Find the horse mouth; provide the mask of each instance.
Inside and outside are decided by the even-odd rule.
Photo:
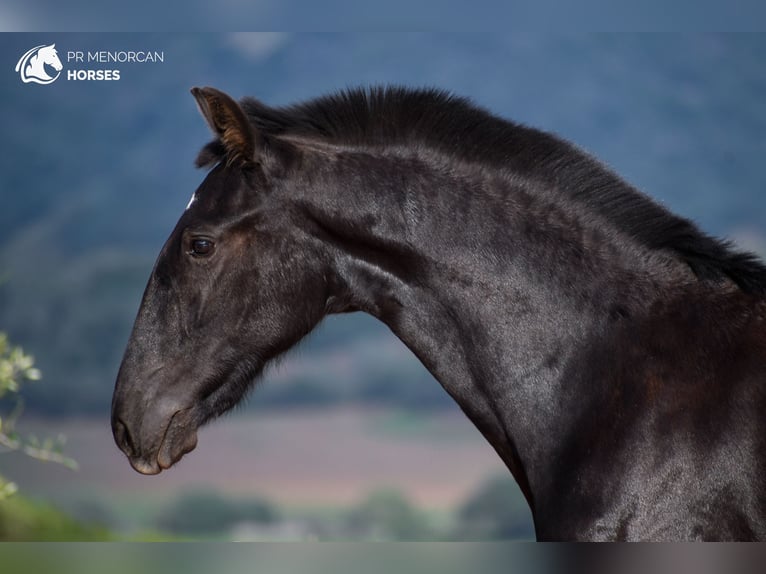
[[[147,456],[129,457],[129,461],[134,470],[145,475],[154,475],[168,469],[178,462],[184,455],[194,450],[197,444],[197,427],[194,423],[192,409],[185,409],[175,413],[171,418],[167,426],[163,437],[156,452],[153,456]]]
[[[168,469],[177,463],[183,456],[196,448],[198,428],[207,422],[233,407],[242,397],[248,385],[242,383],[252,379],[260,368],[254,373],[242,370],[235,363],[223,379],[224,383],[217,383],[220,378],[211,381],[208,386],[210,390],[197,399],[194,405],[178,410],[162,425],[149,425],[142,440],[134,441],[128,429],[119,416],[119,406],[113,420],[113,431],[117,444],[127,457],[133,469],[143,475],[154,475]]]

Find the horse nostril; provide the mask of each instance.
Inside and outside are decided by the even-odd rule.
[[[114,427],[114,435],[115,441],[118,446],[124,453],[127,457],[132,457],[136,454],[134,445],[130,434],[125,424],[121,420],[116,420]]]

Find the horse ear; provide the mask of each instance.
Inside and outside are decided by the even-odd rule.
[[[214,133],[219,139],[225,150],[230,162],[239,161],[246,163],[256,161],[255,155],[257,139],[257,135],[239,104],[228,95],[211,87],[193,87],[191,91],[203,116]]]

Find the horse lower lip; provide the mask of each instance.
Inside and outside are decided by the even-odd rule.
[[[161,445],[154,460],[148,460],[141,458],[129,458],[129,462],[134,469],[141,474],[146,475],[155,475],[169,468],[179,461],[183,456],[194,449],[197,443],[197,434],[194,430],[193,432],[187,433],[182,441],[171,441],[166,438]]]
[[[176,413],[171,419],[157,453],[156,463],[160,469],[168,469],[182,458],[186,454],[194,449],[197,444],[197,429],[189,422],[188,417],[191,412],[187,409]]]
[[[160,469],[168,469],[182,458],[186,454],[191,451],[196,447],[197,442],[196,431],[188,434],[183,443],[170,443],[166,440],[161,447],[157,459],[157,464]]]

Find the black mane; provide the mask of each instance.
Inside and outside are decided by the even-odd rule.
[[[553,135],[504,120],[474,105],[467,99],[437,89],[410,89],[399,86],[350,89],[287,107],[271,108],[252,98],[243,99],[241,104],[255,128],[267,136],[317,140],[343,146],[425,145],[462,160],[482,162],[551,184],[612,223],[621,231],[648,248],[672,253],[684,260],[700,279],[718,281],[728,278],[746,292],[766,293],[766,268],[756,255],[738,250],[729,242],[716,239],[702,232],[689,220],[676,216],[630,185],[583,151]],[[204,149],[197,163],[203,165],[221,157],[224,147],[214,142]]]

